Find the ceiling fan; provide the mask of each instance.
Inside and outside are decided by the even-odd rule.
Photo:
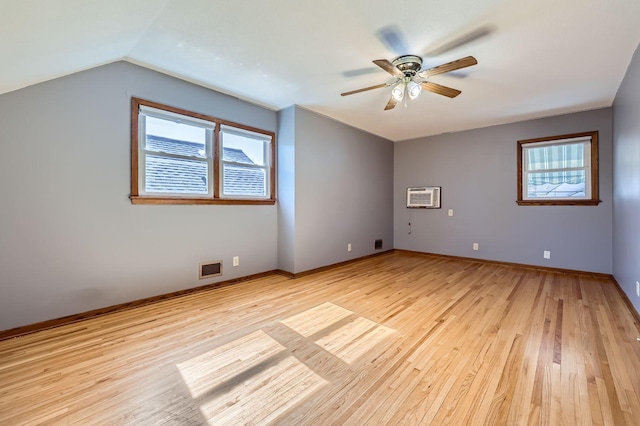
[[[393,86],[391,96],[384,110],[393,109],[398,102],[403,102],[406,107],[409,100],[419,97],[423,90],[453,98],[459,95],[462,91],[428,81],[429,77],[476,65],[477,61],[472,55],[428,69],[422,71],[422,58],[415,55],[403,55],[391,62],[385,59],[376,60],[372,62],[395,77],[394,81],[342,93],[341,97],[375,89]]]

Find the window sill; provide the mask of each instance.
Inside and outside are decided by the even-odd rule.
[[[131,196],[130,197],[132,204],[161,204],[184,205],[210,205],[214,204],[221,205],[274,205],[276,201],[275,199],[224,199],[202,198],[170,197]]]
[[[517,200],[516,203],[521,206],[597,206],[602,200]]]

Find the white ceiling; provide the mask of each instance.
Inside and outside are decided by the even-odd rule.
[[[296,104],[394,141],[570,112],[610,106],[640,39],[640,1],[634,0],[363,0],[325,0],[321,1],[279,0],[0,0],[0,94],[78,71],[123,59],[275,109]],[[428,68],[472,54],[480,63],[457,73],[434,76],[430,81],[463,90],[455,100],[426,92],[406,108],[383,111],[391,89],[379,89],[341,98],[339,93],[394,80],[370,62],[375,59],[393,59],[399,55],[391,50],[375,35],[379,29],[391,26],[399,29],[410,49],[408,53],[422,56]],[[489,34],[455,48],[446,48],[477,30]]]

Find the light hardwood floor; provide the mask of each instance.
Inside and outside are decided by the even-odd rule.
[[[137,308],[0,342],[0,425],[70,424],[93,425],[235,424],[350,425],[476,424],[639,425],[640,421],[640,331],[613,283],[602,277],[547,272],[508,266],[393,252],[295,280],[276,275]]]

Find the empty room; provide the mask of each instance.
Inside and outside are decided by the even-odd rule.
[[[0,425],[640,425],[640,2],[625,0],[294,1],[290,0],[25,0],[1,2],[0,28]]]

